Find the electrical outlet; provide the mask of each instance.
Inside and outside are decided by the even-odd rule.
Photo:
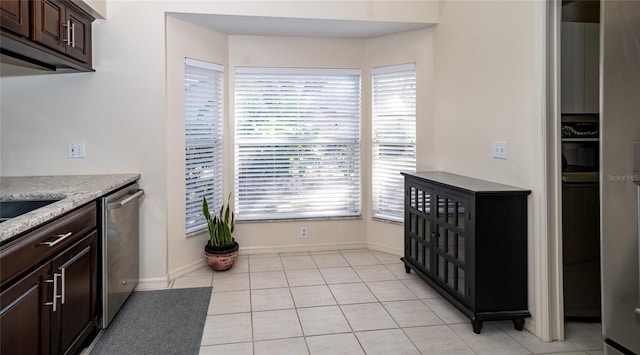
[[[300,238],[303,239],[307,239],[308,237],[308,232],[307,227],[301,227],[300,230]]]
[[[85,156],[85,144],[83,143],[69,143],[68,146],[68,158],[84,158]]]
[[[507,150],[507,142],[501,141],[494,141],[493,144],[493,156],[494,158],[503,159],[507,159],[508,155]]]

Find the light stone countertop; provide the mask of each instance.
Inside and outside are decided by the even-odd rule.
[[[140,174],[107,174],[103,175],[85,175],[49,176],[0,177],[0,201],[21,200],[61,200],[0,223],[0,241],[5,241],[21,233],[45,223],[74,209],[103,196],[121,187],[140,179]]]

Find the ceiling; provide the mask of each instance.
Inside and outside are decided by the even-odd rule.
[[[415,30],[429,27],[433,25],[429,23],[368,21],[315,19],[251,16],[179,13],[169,13],[170,16],[229,35],[243,35],[266,36],[344,38],[364,39]],[[0,77],[20,75],[53,74],[57,72],[44,70],[27,68],[23,64],[16,66],[12,59],[0,56]]]
[[[425,23],[391,22],[371,21],[336,20],[272,17],[228,15],[203,14],[172,13],[168,14],[182,20],[223,33],[230,35],[286,36],[307,37],[352,38],[364,39],[430,27],[433,24]]]

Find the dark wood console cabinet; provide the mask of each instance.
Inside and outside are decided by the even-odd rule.
[[[70,1],[62,0],[2,0],[0,7],[0,52],[4,56],[11,58],[13,62],[48,70],[69,69],[84,71],[92,71],[92,23],[94,19]]]
[[[527,292],[527,200],[528,190],[443,172],[420,172],[413,174],[404,172],[405,182],[404,262],[407,274],[412,270],[472,320],[473,332],[479,334],[484,321],[503,320],[512,320],[517,331],[523,329],[524,319],[531,316],[528,310]]]
[[[0,354],[51,354],[76,353],[84,341],[96,328],[97,292],[97,204],[93,202],[0,246]]]

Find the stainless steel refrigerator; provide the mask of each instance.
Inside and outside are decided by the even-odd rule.
[[[602,293],[602,327],[605,338],[605,354],[640,354],[640,310],[639,213],[639,197],[637,180],[640,176],[640,171],[634,171],[634,154],[634,142],[640,142],[640,0],[602,0],[601,5],[601,48],[600,57],[601,155],[601,239]]]

